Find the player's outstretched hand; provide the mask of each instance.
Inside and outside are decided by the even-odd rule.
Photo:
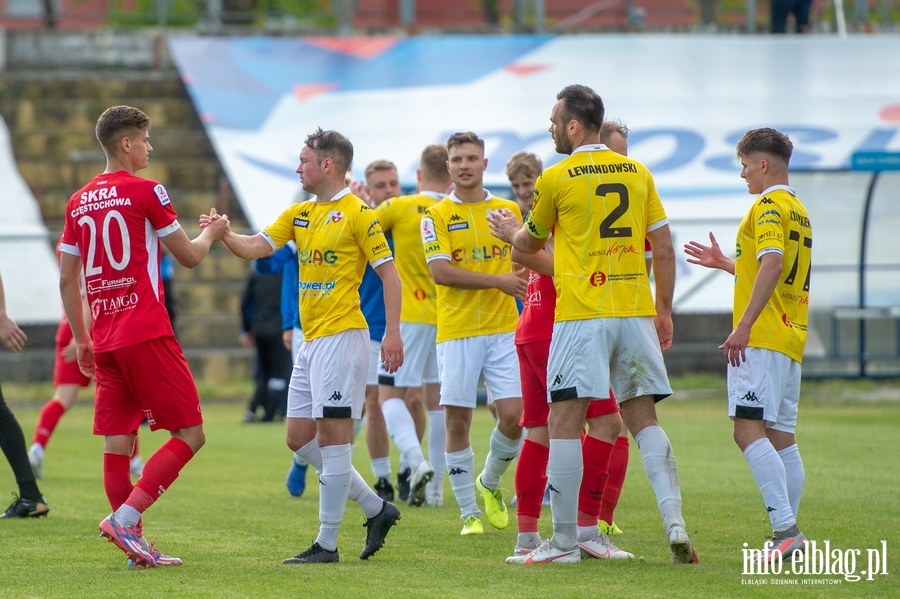
[[[209,226],[213,221],[220,219],[223,215],[219,215],[214,207],[210,209],[210,214],[206,215],[207,214],[200,215],[199,220],[199,227],[202,231]]]
[[[522,268],[516,271],[500,275],[499,283],[497,287],[504,293],[524,301],[526,297],[527,281],[522,275],[527,272],[527,269]]]
[[[10,317],[4,314],[0,316],[0,340],[5,347],[14,353],[19,353],[23,348],[27,339],[26,335]]]
[[[684,245],[684,251],[690,257],[686,260],[690,263],[700,265],[710,268],[723,268],[722,263],[727,260],[722,252],[712,232],[710,232],[709,236],[711,244],[707,246],[695,241],[691,241]]]
[[[518,218],[508,209],[490,211],[487,216],[492,235],[508,243],[512,243],[512,240],[517,231],[521,228],[521,224]]]
[[[77,358],[80,371],[86,376],[93,380],[95,376],[96,369],[95,364],[92,342],[88,341],[89,342],[77,344]]]
[[[221,240],[225,238],[231,230],[230,227],[230,222],[226,214],[220,215],[216,213],[215,208],[212,208],[209,216],[210,220],[205,228],[209,228],[214,240]]]
[[[399,332],[386,332],[381,345],[381,359],[387,373],[392,374],[398,370],[403,363],[404,358],[403,345]]]

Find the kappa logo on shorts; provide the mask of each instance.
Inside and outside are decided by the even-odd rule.
[[[144,410],[143,410],[145,418],[148,424],[152,426],[156,424],[156,422],[151,410],[147,409],[146,409]]]
[[[560,491],[556,489],[553,485],[548,483],[548,490],[555,493],[560,493]]]
[[[331,401],[339,401],[341,400],[343,396],[342,395],[339,391],[335,391],[329,399]]]
[[[554,379],[553,383],[554,387],[562,383],[563,378],[561,374],[557,374]]]
[[[741,399],[746,402],[760,403],[760,401],[757,397],[755,393],[751,391],[748,391]]]

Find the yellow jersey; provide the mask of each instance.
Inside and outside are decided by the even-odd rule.
[[[509,210],[521,220],[521,213],[515,202],[494,197],[488,191],[485,200],[477,203],[464,203],[453,194],[427,209],[421,221],[421,234],[426,261],[446,260],[456,267],[474,272],[498,275],[512,272],[511,245],[492,236],[487,219],[488,212],[503,209]],[[485,335],[514,332],[518,317],[515,299],[497,289],[459,289],[437,284],[437,342]]]
[[[812,239],[812,230],[807,211],[797,198],[794,190],[788,186],[776,185],[764,191],[743,219],[738,230],[736,248],[733,326],[737,325],[749,302],[759,268],[759,259],[768,252],[781,253],[782,263],[781,280],[751,329],[748,346],[762,348],[782,353],[801,364],[807,333]]]
[[[556,322],[611,317],[651,316],[656,314],[644,254],[646,233],[668,224],[666,216],[651,174],[644,165],[610,150],[601,144],[580,146],[566,159],[545,169],[536,181],[533,207],[525,226],[529,233],[538,238],[546,238],[555,226],[554,277],[557,293],[555,317]]]
[[[395,261],[402,286],[401,322],[435,325],[437,321],[436,310],[436,293],[435,284],[426,262],[420,231],[422,217],[428,208],[447,195],[431,192],[424,192],[416,194],[390,199],[373,209],[384,231],[390,230],[394,244]]]
[[[374,268],[393,258],[379,223],[372,209],[346,188],[329,202],[307,201],[295,204],[286,209],[275,222],[260,233],[275,248],[294,239],[298,248],[299,271],[299,307],[301,324],[306,341],[352,329],[367,329],[368,325],[361,311],[358,291],[367,261]]]

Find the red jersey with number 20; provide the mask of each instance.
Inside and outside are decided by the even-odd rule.
[[[134,176],[124,170],[97,176],[71,197],[67,205],[65,225],[60,248],[62,252],[81,257],[88,301],[93,317],[91,335],[95,352],[105,352],[174,333],[164,304],[163,285],[160,273],[160,238],[172,233],[180,227],[165,187],[155,181]]]

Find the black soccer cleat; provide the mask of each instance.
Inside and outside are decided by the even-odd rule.
[[[360,559],[366,560],[373,555],[384,546],[385,539],[392,526],[394,526],[401,518],[401,512],[395,505],[389,502],[385,501],[381,511],[375,516],[367,519],[363,526],[367,528],[367,533],[365,546],[360,555]]]
[[[398,499],[401,501],[408,501],[410,490],[410,483],[411,469],[407,467],[404,471],[398,472],[397,479],[397,485]]]
[[[339,554],[337,548],[333,551],[329,551],[320,546],[318,542],[314,542],[314,544],[308,549],[294,557],[283,560],[282,564],[299,564],[322,563],[339,563]]]
[[[35,518],[45,516],[49,513],[49,508],[45,500],[42,495],[39,500],[33,500],[20,497],[13,494],[16,498],[4,513],[0,514],[0,518],[26,518],[30,517]]]
[[[389,502],[393,502],[394,498],[394,488],[388,479],[380,476],[374,486],[374,490],[380,499]]]

